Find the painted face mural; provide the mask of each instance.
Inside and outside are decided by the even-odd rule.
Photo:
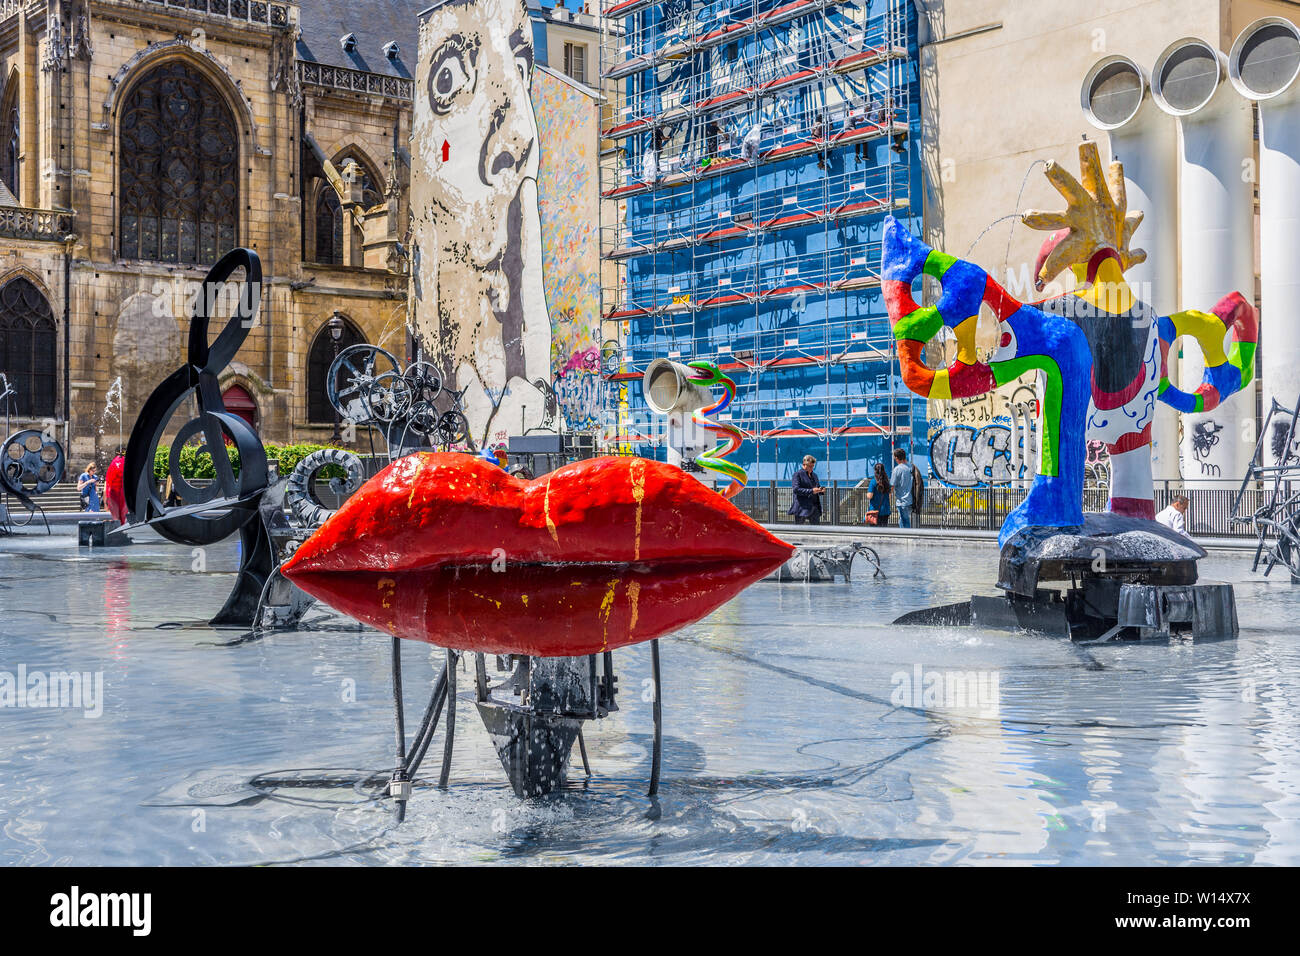
[[[447,0],[426,11],[421,24],[413,131],[413,203],[415,218],[415,338],[426,359],[439,364],[449,385],[461,392],[473,442],[482,446],[541,424],[555,412],[550,367],[551,332],[543,286],[541,234],[537,192],[540,149],[530,90],[533,67],[532,33],[524,6],[514,0]]]

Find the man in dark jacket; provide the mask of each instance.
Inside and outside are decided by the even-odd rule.
[[[803,460],[801,469],[795,472],[792,483],[793,487],[793,500],[788,513],[795,517],[795,523],[817,525],[822,512],[821,497],[824,491],[814,471],[816,460],[812,455],[806,455]]]

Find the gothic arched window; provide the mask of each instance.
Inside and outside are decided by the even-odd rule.
[[[360,265],[361,232],[344,212],[338,194],[322,174],[317,178],[318,190],[315,205],[307,226],[314,236],[314,252],[310,261],[328,265]],[[377,179],[368,163],[350,151],[342,154],[332,164],[341,174],[355,161],[357,168],[355,176],[361,187],[361,209],[368,209],[384,202],[384,195],[376,185]],[[344,228],[351,228],[353,237],[353,262],[345,262]]]
[[[339,265],[343,263],[343,212],[339,198],[334,188],[325,182],[319,192],[316,204],[315,217],[315,261],[322,264]]]
[[[10,81],[10,88],[0,102],[0,181],[21,204],[19,193],[20,168],[19,157],[21,151],[19,122],[20,116],[17,104],[17,79],[15,74]]]
[[[337,343],[333,340],[328,320],[319,328],[310,347],[308,358],[308,392],[307,401],[308,411],[307,420],[311,423],[333,423],[335,411],[327,396],[326,382],[329,369],[336,355],[351,345],[364,343],[365,339],[360,331],[351,321],[344,319],[341,335]]]
[[[120,248],[122,257],[191,264],[210,264],[237,244],[239,135],[235,120],[217,88],[197,70],[181,61],[170,61],[150,71],[133,87],[123,106],[120,133]]]
[[[31,418],[54,417],[57,373],[57,329],[51,308],[45,297],[29,279],[19,276],[0,287],[0,368],[14,392],[7,400],[16,416]]]

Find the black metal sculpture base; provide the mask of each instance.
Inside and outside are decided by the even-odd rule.
[[[959,626],[1031,631],[1093,644],[1115,640],[1141,640],[1182,635],[1201,640],[1235,638],[1239,632],[1232,585],[1198,581],[1197,561],[1207,553],[1188,538],[1152,521],[1111,514],[1087,514],[1083,526],[1072,529],[1030,527],[1013,536],[1002,548],[997,586],[1004,592],[1002,596],[973,596],[969,602],[909,612],[893,622],[902,625]],[[1068,582],[1064,591],[1039,587],[1041,581]]]
[[[102,520],[98,521],[78,521],[78,540],[79,546],[96,548],[128,546],[132,544],[132,540],[126,531],[119,527],[117,522],[112,520]]]
[[[260,601],[268,580],[278,567],[270,537],[263,522],[255,517],[240,527],[240,563],[235,583],[223,607],[209,622],[212,627],[235,627],[251,630],[257,621]]]
[[[520,658],[510,678],[498,689],[518,698],[518,702],[497,700],[484,680],[479,680],[476,705],[515,793],[522,798],[541,796],[561,788],[565,783],[573,744],[580,738],[582,721],[602,718],[617,707],[614,701],[614,678],[609,666],[609,655],[602,655],[603,673],[597,674],[597,657],[553,658]]]
[[[617,678],[613,672],[612,653],[570,658],[495,657],[496,670],[509,676],[493,686],[488,680],[486,655],[474,654],[474,700],[514,792],[521,798],[543,797],[565,787],[574,743],[578,743],[586,777],[592,776],[582,731],[583,721],[601,719],[616,709]],[[397,764],[390,781],[389,794],[397,802],[396,817],[403,820],[415,778],[445,709],[444,747],[439,787],[448,786],[455,733],[456,697],[456,670],[461,653],[447,650],[447,662],[437,680],[421,722],[408,748],[402,690],[401,639],[392,639],[394,708]],[[654,729],[649,796],[657,795],[662,753],[661,679],[657,639],[650,642],[654,692],[653,705]]]

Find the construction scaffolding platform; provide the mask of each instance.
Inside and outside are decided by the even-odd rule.
[[[737,455],[755,480],[786,478],[801,447],[825,460],[830,478],[853,481],[894,445],[925,441],[924,404],[902,385],[880,285],[880,233],[886,213],[916,221],[912,184],[917,175],[917,75],[911,5],[901,0],[825,0],[650,3],[606,3],[601,72],[617,88],[606,108],[601,159],[603,364],[613,395],[605,430],[607,450],[649,453],[659,446],[660,430],[639,399],[639,378],[655,358],[714,361],[736,381],[737,394],[724,418],[752,438]]]

